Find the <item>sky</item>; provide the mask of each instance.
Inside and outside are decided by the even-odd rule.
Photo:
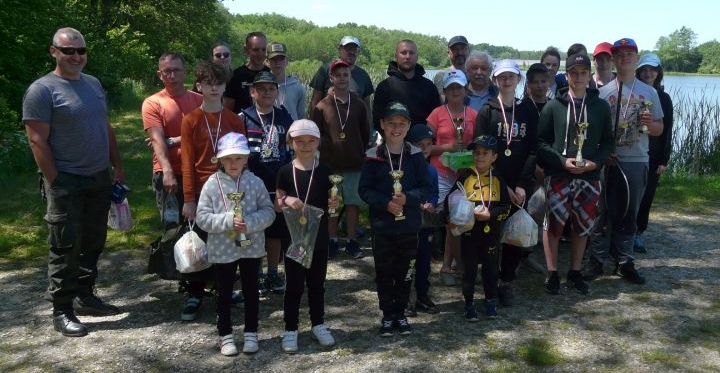
[[[486,43],[496,46],[509,46],[519,50],[543,50],[551,44],[564,51],[572,44],[578,42],[585,44],[590,51],[601,41],[611,42],[626,37],[634,39],[641,50],[653,50],[660,36],[667,36],[684,26],[695,32],[698,44],[720,38],[717,16],[720,12],[720,2],[708,0],[655,1],[649,0],[612,0],[572,2],[563,1],[555,2],[548,1],[545,12],[538,8],[538,1],[521,0],[481,1],[454,1],[452,6],[444,6],[444,1],[434,2],[395,0],[359,0],[351,2],[332,0],[278,0],[254,1],[251,6],[247,0],[222,0],[232,14],[254,14],[275,13],[299,19],[308,20],[319,26],[334,26],[340,23],[353,22],[357,24],[440,36],[448,39],[455,35],[465,35],[472,44]],[[634,22],[627,22],[627,15],[633,15]],[[596,22],[600,27],[588,27]],[[614,13],[623,15],[612,18]],[[555,8],[548,4],[558,4]]]

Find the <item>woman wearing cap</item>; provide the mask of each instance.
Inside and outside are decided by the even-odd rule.
[[[257,288],[256,273],[262,259],[265,255],[264,240],[264,231],[275,219],[274,206],[262,181],[250,171],[246,171],[249,151],[246,136],[231,131],[218,141],[216,157],[220,164],[220,170],[210,176],[203,187],[199,198],[196,219],[198,226],[208,232],[207,247],[208,261],[215,264],[215,281],[217,289],[217,327],[221,354],[228,356],[238,354],[232,331],[231,308],[231,295],[236,272],[239,268],[244,299],[244,353],[254,353],[258,351],[258,330],[259,296]],[[239,201],[229,196],[240,191],[244,194]],[[242,205],[242,214],[238,216],[236,206],[238,202]],[[240,234],[245,234],[247,239],[240,241]]]
[[[662,82],[664,73],[660,58],[655,54],[649,53],[641,56],[636,71],[636,77],[640,80],[656,89],[658,93],[663,113],[663,131],[661,135],[656,137],[649,137],[649,166],[648,179],[638,213],[637,220],[637,230],[634,245],[635,252],[646,253],[646,248],[641,234],[648,228],[649,213],[659,181],[660,176],[666,171],[672,148],[673,106],[672,99],[664,89]]]
[[[446,104],[435,108],[427,118],[427,122],[436,135],[436,142],[431,153],[430,162],[438,170],[439,192],[439,201],[442,206],[450,190],[457,179],[457,173],[441,163],[440,156],[446,152],[456,152],[465,150],[466,145],[472,141],[477,114],[475,110],[465,104],[467,79],[464,73],[460,70],[449,70],[444,73],[442,83]],[[453,268],[453,261],[457,267],[460,260],[460,242],[458,238],[451,235],[446,235],[443,263],[440,271],[442,281],[449,287],[456,283],[454,276],[456,272]],[[457,137],[459,130],[462,137]]]
[[[515,206],[511,206],[513,213],[524,205],[528,193],[532,192],[535,182],[534,178],[536,162],[535,153],[538,115],[535,101],[524,104],[514,97],[516,89],[522,78],[518,64],[514,60],[504,59],[496,62],[492,74],[493,83],[499,88],[499,96],[490,98],[478,115],[475,128],[475,136],[492,135],[498,139],[497,150],[497,158],[494,169],[505,180],[511,200]],[[511,283],[515,278],[518,266],[522,258],[523,248],[503,243],[501,259],[498,293],[502,306],[512,306],[513,298]]]

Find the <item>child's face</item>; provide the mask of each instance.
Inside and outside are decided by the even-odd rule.
[[[473,151],[473,158],[476,170],[479,172],[485,172],[489,170],[497,157],[497,153],[490,149],[479,146],[475,146],[477,147]]]
[[[202,93],[204,102],[220,102],[224,93],[226,85],[225,83],[219,84],[215,82],[198,82],[198,89]]]
[[[287,59],[285,56],[279,55],[272,58],[268,59],[268,64],[271,70],[274,71],[284,71],[287,65]]]
[[[545,73],[535,73],[531,75],[531,78],[527,80],[527,85],[529,93],[532,98],[536,100],[545,98],[550,84],[549,79],[549,75]]]
[[[220,158],[219,160],[221,164],[225,171],[225,173],[234,178],[239,177],[246,165],[248,161],[248,155],[243,155],[233,154]]]
[[[336,67],[330,75],[330,79],[336,89],[343,91],[349,89],[350,81],[350,69],[345,67]]]
[[[314,156],[319,146],[319,138],[313,136],[307,135],[302,135],[291,139],[291,145],[296,154],[298,158],[309,159]]]
[[[272,83],[259,83],[252,86],[250,91],[252,97],[256,102],[258,106],[265,107],[269,107],[273,105],[278,96],[278,88],[276,84]]]
[[[418,141],[420,142],[413,143],[413,145],[419,148],[426,159],[429,157],[432,150],[432,139],[427,138],[425,139]]]
[[[590,71],[588,67],[582,66],[577,66],[567,71],[568,84],[572,88],[578,89],[586,87],[590,79]]]
[[[381,119],[381,127],[384,132],[386,136],[386,141],[396,142],[399,141],[403,141],[409,129],[410,125],[410,121],[403,116],[399,115],[395,115],[388,118]]]
[[[459,103],[464,102],[466,94],[465,87],[457,83],[453,83],[444,89],[444,92],[447,102],[452,103]]]
[[[498,87],[501,93],[510,94],[514,95],[515,90],[520,80],[520,75],[516,74],[512,72],[504,72],[492,78]]]

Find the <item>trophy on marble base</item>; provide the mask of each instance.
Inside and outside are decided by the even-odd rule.
[[[397,193],[402,192],[402,185],[399,180],[403,177],[404,173],[402,170],[394,170],[390,172],[390,174],[394,182],[393,187],[394,193]],[[405,220],[406,217],[404,215],[401,211],[398,215],[394,216],[396,221]]]
[[[342,183],[343,179],[343,176],[335,174],[329,176],[330,181],[333,185],[329,192],[330,200],[338,197],[339,190],[338,185]],[[334,218],[339,216],[338,211],[334,208],[330,208],[332,209],[328,209],[329,216]]]
[[[577,124],[578,129],[577,140],[578,149],[577,154],[575,160],[575,165],[578,167],[583,167],[587,164],[582,155],[582,149],[585,141],[586,131],[589,126],[589,122],[581,122]]]
[[[458,143],[462,143],[463,141],[464,129],[463,125],[464,121],[464,118],[460,117],[456,117],[458,118],[453,118],[453,122],[455,126],[456,142]]]
[[[241,202],[246,192],[239,191],[234,193],[228,193],[227,196],[234,204],[233,212],[235,217],[243,221],[243,212]],[[233,230],[228,232],[229,237],[235,237],[235,242],[236,246],[243,247],[251,245],[251,240],[247,239],[246,235],[243,233],[238,233]]]
[[[643,114],[650,111],[650,107],[654,104],[650,101],[643,101],[642,104],[642,110],[641,114]],[[640,133],[648,133],[649,129],[647,125],[645,124],[641,124]]]

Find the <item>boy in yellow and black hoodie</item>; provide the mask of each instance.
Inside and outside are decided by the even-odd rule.
[[[465,169],[460,172],[458,181],[464,188],[470,201],[475,203],[475,220],[473,228],[467,232],[463,233],[461,241],[461,253],[464,270],[462,280],[462,292],[465,302],[464,314],[467,322],[478,322],[478,314],[474,302],[475,281],[478,263],[482,265],[481,273],[485,296],[484,305],[486,318],[496,318],[498,314],[496,309],[498,292],[498,252],[503,223],[508,218],[510,207],[510,198],[506,183],[500,175],[493,173],[492,163],[497,159],[497,138],[489,135],[482,135],[477,137],[468,145],[467,149],[473,151],[474,168],[470,169]],[[458,189],[457,185],[452,189]]]

